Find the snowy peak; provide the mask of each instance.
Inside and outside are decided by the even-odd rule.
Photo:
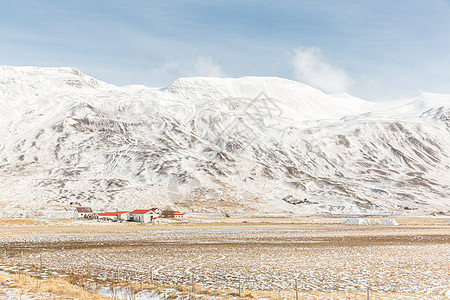
[[[220,100],[220,99],[237,98],[248,98],[253,99],[262,92],[266,92],[269,97],[280,99],[297,99],[302,96],[307,95],[311,97],[317,97],[326,96],[323,92],[298,82],[280,78],[272,77],[252,77],[230,78],[191,77],[193,78],[180,78],[175,81],[166,89],[173,93],[189,99],[210,98]]]
[[[244,99],[251,100],[262,97],[270,99],[282,108],[284,115],[301,121],[308,120],[333,119],[339,119],[347,115],[359,114],[369,111],[375,104],[353,97],[337,97],[326,94],[319,90],[295,81],[273,77],[253,77],[231,78],[214,78],[197,77],[193,78],[180,78],[174,82],[165,90],[183,99],[191,100],[206,99],[222,100],[227,99]]]
[[[106,89],[112,89],[114,86],[95,79],[80,72],[78,69],[66,67],[50,68],[43,68],[24,66],[26,67],[0,66],[0,97],[16,98],[37,97],[41,97],[56,91],[60,92],[74,90],[81,91],[79,90],[88,91]]]

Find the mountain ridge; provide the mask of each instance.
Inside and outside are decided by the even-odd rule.
[[[34,68],[17,70],[3,65],[0,69],[0,101],[5,108],[0,114],[0,187],[4,191],[0,197],[0,207],[6,210],[41,211],[47,209],[68,209],[70,202],[80,202],[98,209],[122,209],[153,206],[172,207],[192,212],[235,212],[313,214],[318,213],[346,214],[359,213],[365,214],[414,212],[421,213],[445,213],[449,212],[450,162],[450,95],[426,94],[393,103],[373,103],[347,96],[329,95],[300,83],[283,79],[248,77],[235,79],[181,78],[168,87],[161,89],[138,86],[119,87],[98,81],[71,68],[48,69]],[[33,88],[17,88],[31,84],[42,84],[40,96],[32,95]],[[65,81],[76,78],[82,84],[70,85]],[[21,106],[9,104],[21,98]]]

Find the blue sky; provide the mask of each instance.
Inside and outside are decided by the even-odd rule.
[[[204,76],[237,77],[250,75],[261,76],[276,76],[301,81],[330,93],[344,91],[367,100],[376,100],[409,97],[421,92],[450,93],[450,0],[402,0],[282,1],[213,1],[75,1],[3,0],[0,12],[0,64],[8,65],[73,66],[94,77],[116,85],[141,84],[149,86],[166,86],[180,76]]]

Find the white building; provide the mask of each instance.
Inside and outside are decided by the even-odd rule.
[[[183,212],[184,213],[182,213],[178,211],[173,211],[173,214],[174,218],[186,218],[187,216],[187,214]]]
[[[162,217],[167,218],[186,218],[187,216],[187,214],[183,212],[183,213],[179,211],[171,210],[165,210],[163,211],[162,212]]]
[[[95,214],[95,218],[107,220],[114,220],[112,221],[123,220],[127,221],[130,219],[128,211],[120,211],[116,212],[103,212],[97,213]]]
[[[99,212],[94,214],[94,218],[101,220],[116,220],[117,216],[116,214],[108,212]]]
[[[151,208],[153,209],[145,210],[136,210],[132,211],[129,213],[131,222],[132,221],[144,223],[159,223],[159,218],[161,214],[161,211],[157,208]]]
[[[92,219],[94,216],[94,214],[91,208],[90,207],[86,207],[80,206],[74,209],[74,218],[77,219]]]

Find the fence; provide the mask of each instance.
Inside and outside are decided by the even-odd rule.
[[[199,298],[223,294],[230,296],[248,298],[258,298],[258,294],[274,299],[300,299],[299,297],[309,293],[320,293],[320,291],[299,291],[299,285],[301,281],[297,278],[292,278],[289,284],[292,289],[285,289],[261,291],[248,288],[249,284],[257,279],[240,275],[236,278],[232,276],[224,276],[229,282],[228,286],[235,287],[224,290],[211,288],[211,282],[201,282],[201,275],[194,272],[186,272],[186,278],[174,285],[166,276],[156,275],[154,266],[148,266],[148,271],[144,273],[135,271],[127,266],[118,265],[114,268],[102,266],[80,261],[80,270],[61,270],[46,265],[45,254],[41,252],[31,258],[24,255],[24,251],[8,252],[4,250],[1,256],[0,266],[8,266],[8,272],[19,274],[25,272],[32,277],[39,279],[44,279],[54,276],[65,276],[69,282],[89,290],[101,291],[106,292],[115,299],[134,299],[131,295],[136,295],[139,291],[151,289],[158,290],[157,299],[168,299],[167,290],[175,291],[181,297]],[[368,287],[365,291],[358,291],[360,295],[364,294],[366,299],[371,299],[371,292]],[[324,290],[325,293],[337,293],[340,291]],[[205,284],[209,288],[204,288]]]

